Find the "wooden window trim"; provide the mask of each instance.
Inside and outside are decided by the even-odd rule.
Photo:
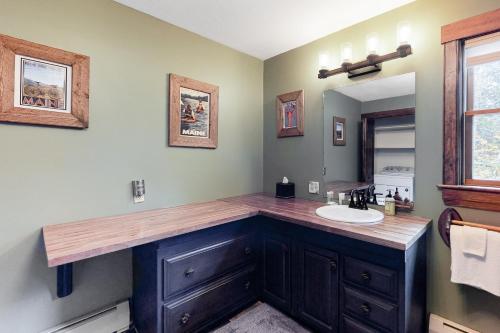
[[[462,93],[463,83],[463,46],[466,39],[493,33],[500,32],[500,9],[495,10],[441,27],[441,41],[444,47],[444,84],[443,107],[443,184],[437,186],[442,192],[443,201],[447,205],[495,211],[500,211],[500,188],[488,181],[473,180],[473,182],[468,181],[463,184],[462,178],[463,170],[462,162],[463,144],[462,121],[461,117],[463,105]],[[466,116],[496,112],[492,110],[467,111]]]

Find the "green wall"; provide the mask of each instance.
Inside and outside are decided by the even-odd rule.
[[[79,130],[0,124],[1,159],[0,216],[0,327],[2,332],[33,333],[127,297],[131,295],[131,257],[129,250],[75,263],[74,294],[61,300],[55,297],[56,270],[47,268],[40,231],[43,225],[169,206],[262,191],[262,127],[263,62],[108,0],[0,0],[0,33],[88,55],[91,59],[90,102],[90,126],[88,130]],[[173,148],[167,146],[168,73],[175,73],[218,85],[220,89],[219,124],[219,144],[216,150]],[[146,202],[135,206],[132,202],[130,181],[143,177],[146,182]]]
[[[499,7],[499,0],[466,0],[452,1],[418,0],[408,5],[335,33],[304,46],[267,60],[264,64],[264,188],[266,192],[274,192],[274,183],[285,175],[296,183],[297,194],[302,197],[321,198],[307,194],[307,181],[312,180],[322,181],[323,151],[323,117],[322,96],[324,91],[353,83],[344,74],[324,80],[317,79],[318,56],[321,52],[330,51],[339,58],[340,44],[349,41],[353,43],[355,60],[365,56],[365,36],[371,32],[378,32],[383,44],[384,51],[392,51],[396,46],[396,26],[399,21],[410,20],[415,37],[414,54],[407,58],[385,63],[383,70],[377,77],[384,77],[416,71],[416,214],[428,216],[436,220],[443,208],[440,192],[436,190],[436,184],[441,183],[442,157],[442,98],[443,50],[440,44],[440,27],[445,24]],[[428,258],[428,310],[485,332],[497,332],[500,324],[500,298],[476,289],[450,283],[450,252],[440,239],[434,223],[429,239]],[[305,132],[303,137],[277,139],[275,131],[275,95],[304,88],[305,94]],[[500,222],[500,214],[461,209],[461,213],[465,219],[496,223]],[[362,81],[370,78],[362,78],[355,81]]]

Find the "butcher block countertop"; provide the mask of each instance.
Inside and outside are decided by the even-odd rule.
[[[321,218],[314,211],[325,203],[300,199],[278,199],[266,194],[253,194],[202,203],[191,204],[170,208],[159,209],[108,217],[91,219],[75,222],[43,226],[43,235],[49,268],[65,264],[187,233],[259,215],[265,216],[319,230],[400,250],[407,250],[430,226],[431,219],[402,214],[395,216],[386,216],[383,222],[375,225],[363,226],[331,221]]]

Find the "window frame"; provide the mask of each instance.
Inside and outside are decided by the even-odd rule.
[[[500,8],[492,11],[441,27],[441,42],[444,47],[444,85],[443,108],[443,184],[437,186],[442,190],[443,201],[448,205],[496,211],[500,211],[500,185],[495,181],[467,180],[465,176],[465,146],[464,142],[465,132],[464,120],[466,116],[475,116],[463,111],[464,97],[463,93],[464,77],[463,73],[464,67],[464,44],[468,40],[485,35],[500,32]],[[487,113],[491,113],[491,110],[478,110],[473,112]]]
[[[488,109],[474,109],[473,104],[474,96],[471,87],[474,82],[474,77],[468,66],[472,66],[484,64],[493,61],[500,61],[500,51],[484,55],[480,55],[467,58],[464,56],[463,62],[464,70],[464,78],[467,88],[463,87],[462,91],[465,102],[465,107],[462,111],[463,123],[463,159],[463,185],[485,186],[500,187],[500,180],[489,180],[475,179],[472,177],[473,167],[473,151],[472,147],[473,133],[473,117],[488,114],[500,114],[500,108]],[[500,41],[500,32],[494,32],[481,36],[465,40],[463,44],[464,49],[486,44],[495,41]]]

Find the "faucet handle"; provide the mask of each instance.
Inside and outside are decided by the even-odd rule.
[[[377,199],[377,195],[384,195],[381,193],[373,193],[372,196],[371,203],[377,205],[378,205]]]

